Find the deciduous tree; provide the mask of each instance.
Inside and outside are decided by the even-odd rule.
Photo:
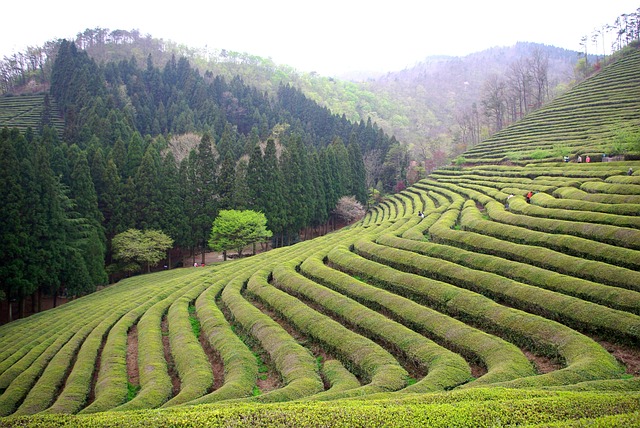
[[[272,236],[272,232],[266,228],[267,219],[263,213],[250,210],[221,210],[217,218],[214,220],[209,241],[209,246],[215,251],[223,251],[225,260],[226,260],[226,251],[235,249],[240,256],[243,250],[247,245],[258,242],[264,241]]]
[[[146,271],[150,273],[150,267],[160,261],[166,256],[166,252],[173,244],[173,239],[168,236],[161,231],[152,229],[144,231],[136,229],[130,229],[115,236],[112,241],[113,255],[114,259],[118,260],[126,264],[124,269],[130,271],[138,271],[142,266],[146,266]]]

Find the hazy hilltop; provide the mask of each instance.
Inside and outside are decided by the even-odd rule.
[[[173,58],[185,57],[202,75],[219,76],[231,80],[238,76],[248,85],[274,97],[281,84],[289,84],[301,90],[308,98],[353,122],[372,122],[404,144],[406,157],[420,160],[431,159],[433,166],[437,166],[481,141],[504,126],[562,92],[574,82],[574,71],[580,55],[576,52],[534,43],[521,43],[507,47],[495,47],[463,57],[429,57],[412,68],[363,79],[364,75],[352,74],[353,80],[343,80],[300,71],[255,55],[224,50],[197,49],[141,34],[136,30],[131,31],[96,28],[77,33],[74,43],[98,63],[133,61],[139,66],[150,64],[162,69]],[[0,93],[14,93],[28,90],[42,91],[48,88],[50,65],[46,58],[55,58],[58,42],[50,41],[41,46],[2,61]],[[535,103],[525,100],[529,87],[516,88],[516,73],[530,73],[534,56],[538,62],[538,73],[544,73],[544,99]],[[502,119],[493,116],[485,104],[505,104],[502,111],[495,113],[506,117]],[[487,82],[500,86],[501,94],[492,94]],[[512,106],[515,102],[527,104],[517,109]],[[522,92],[518,101],[513,91]],[[492,96],[501,96],[500,100],[488,100]],[[531,77],[522,76],[530,81],[522,84],[531,85]]]
[[[484,90],[488,79],[496,77],[507,83],[513,74],[513,69],[524,65],[536,55],[540,55],[547,63],[547,78],[550,98],[564,92],[575,80],[575,70],[579,57],[578,52],[541,44],[520,42],[512,46],[491,48],[462,57],[444,56],[428,57],[414,67],[384,75],[361,83],[368,90],[377,95],[390,98],[395,103],[402,106],[405,117],[404,126],[394,122],[390,123],[391,128],[387,130],[400,140],[412,144],[419,144],[425,137],[447,145],[461,142],[461,122],[465,114],[469,114],[475,103],[479,116],[484,116],[481,105],[485,95]],[[493,130],[487,129],[482,131],[480,138],[485,138]],[[476,144],[477,141],[468,141],[469,145]],[[468,147],[461,147],[458,153]]]

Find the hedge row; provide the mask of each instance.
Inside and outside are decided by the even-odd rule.
[[[602,183],[604,182],[588,182],[582,184],[580,188],[585,191],[591,193],[604,193],[608,194],[629,195],[634,195],[640,199],[640,185],[634,184]]]
[[[171,379],[168,373],[168,364],[164,353],[163,334],[161,325],[163,317],[167,314],[168,309],[172,303],[181,297],[191,288],[201,289],[204,276],[207,271],[202,271],[189,277],[189,281],[182,283],[178,289],[146,310],[137,324],[138,342],[138,349],[144,352],[138,352],[138,364],[141,389],[133,399],[113,409],[120,411],[159,407],[170,399],[173,393],[173,387]]]
[[[224,286],[228,283],[228,278],[224,277],[211,286],[198,297],[195,304],[202,331],[209,343],[219,354],[224,366],[224,383],[219,389],[186,403],[190,405],[209,403],[227,399],[247,397],[251,395],[258,373],[258,367],[255,357],[251,351],[233,331],[223,314],[216,304],[216,300]]]
[[[269,355],[271,360],[281,376],[284,387],[259,396],[253,399],[261,402],[284,401],[303,397],[318,392],[324,388],[316,370],[316,364],[315,360],[309,351],[299,344],[276,322],[245,300],[241,293],[243,286],[244,278],[236,278],[226,285],[221,294],[222,300],[229,310],[236,321],[242,326],[243,330],[255,338]]]
[[[283,427],[320,426],[329,428],[377,426],[414,427],[420,426],[443,427],[536,426],[540,424],[547,426],[597,426],[601,427],[636,426],[640,421],[640,394],[615,392],[608,393],[594,392],[544,392],[516,391],[496,388],[467,391],[456,391],[437,394],[411,396],[402,400],[386,395],[377,400],[343,400],[335,402],[298,402],[263,405],[252,404],[215,406],[174,410],[98,414],[89,416],[59,415],[37,415],[31,418],[21,417],[10,418],[0,421],[0,427],[22,426],[35,428],[57,426],[80,427],[102,427],[127,426],[134,428],[147,428],[150,422],[157,426],[186,427]]]
[[[377,238],[376,243],[444,260],[477,270],[494,273],[512,280],[565,294],[602,305],[640,315],[640,293],[633,291],[600,284],[551,271],[524,263],[514,261],[491,255],[483,254],[447,245],[442,245],[429,242],[416,242],[387,234]],[[618,316],[618,312],[614,311],[613,319]]]
[[[452,230],[451,228],[456,221],[459,213],[454,209],[444,214],[440,221],[430,228],[429,232],[432,240],[471,250],[534,265],[542,268],[604,284],[640,291],[640,273],[632,270],[564,254],[544,247],[516,243],[473,232]],[[461,216],[463,222],[470,215],[478,222],[480,215],[474,203],[471,201],[466,203]]]
[[[636,269],[640,268],[640,258],[638,252],[634,249],[640,249],[640,231],[628,228],[602,225],[596,227],[592,224],[569,221],[555,220],[517,215],[506,211],[503,205],[484,193],[454,185],[440,183],[439,185],[463,194],[467,197],[483,204],[492,220],[519,228],[503,228],[492,222],[486,222],[493,225],[490,230],[501,230],[502,237],[511,231],[512,240],[527,241],[536,245],[543,245],[558,249],[564,252],[583,255],[598,260],[602,260],[615,264],[620,263],[624,266]],[[620,248],[615,245],[622,245],[629,248]],[[521,230],[524,227],[535,230]],[[518,204],[517,198],[512,204]],[[594,238],[602,243],[592,241]]]
[[[558,188],[551,194],[557,198],[572,199],[607,204],[619,204],[628,205],[626,204],[636,205],[640,204],[640,198],[634,195],[605,194],[601,193],[588,193],[583,190],[571,187],[567,188]],[[628,209],[630,208],[625,206],[621,209]]]
[[[386,343],[411,362],[428,374],[415,384],[410,387],[412,392],[423,392],[446,389],[450,389],[469,380],[470,372],[468,365],[462,358],[429,340],[422,335],[332,290],[322,286],[300,275],[293,270],[278,265],[273,272],[273,278],[276,286],[290,294],[302,296],[329,311],[340,319],[344,323],[353,325],[377,342],[382,342]],[[349,354],[344,356],[349,359]]]
[[[468,268],[452,262],[390,247],[386,247],[358,240],[354,249],[375,258],[380,257],[397,268],[446,282],[470,290],[477,292],[516,308],[552,319],[581,331],[591,332],[606,336],[612,336],[637,344],[640,340],[640,316],[544,289],[524,284],[490,272]]]
[[[403,388],[408,374],[390,354],[377,344],[366,338],[351,331],[335,321],[317,312],[295,298],[268,284],[264,276],[253,275],[247,286],[248,291],[255,294],[294,325],[297,329],[334,352],[352,363],[354,369],[358,371],[368,384],[356,389],[344,392],[345,395],[360,395],[386,391],[393,391]]]
[[[209,361],[200,344],[198,338],[194,335],[189,318],[189,304],[203,290],[199,286],[194,292],[186,294],[176,300],[170,307],[167,314],[167,319],[169,331],[169,339],[171,351],[180,380],[181,386],[180,392],[164,404],[163,407],[182,404],[205,395],[213,385],[213,375]],[[203,281],[203,286],[209,285],[207,281]]]
[[[598,213],[606,213],[619,216],[637,216],[640,212],[640,204],[610,204],[573,199],[558,199],[550,195],[541,193],[535,195],[532,199],[532,204],[550,208],[574,211],[588,211],[593,214]],[[554,195],[559,195],[564,189],[555,191]],[[571,216],[571,211],[566,214]]]
[[[624,372],[615,359],[594,341],[554,321],[514,309],[505,307],[482,295],[441,282],[430,280],[429,288],[412,286],[409,291],[414,294],[429,299],[463,316],[470,321],[495,331],[540,353],[554,357],[562,358],[568,366],[560,370],[524,380],[510,381],[514,386],[574,383],[583,380],[619,377]],[[416,272],[416,266],[424,257],[368,242],[359,241],[354,245],[357,252],[375,261],[409,272]],[[440,267],[446,264],[440,261],[438,266],[430,267],[440,274]],[[470,274],[467,268],[464,273]]]
[[[542,193],[534,195],[532,199],[532,204],[528,204],[521,198],[515,200],[510,205],[511,212],[528,216],[562,220],[568,220],[590,224],[591,223],[601,224],[605,226],[596,229],[605,232],[604,230],[613,226],[621,228],[627,228],[640,229],[640,216],[619,215],[588,211],[580,211],[576,209],[561,209],[541,207],[535,205],[543,205],[536,200],[550,198],[554,200],[551,196]],[[628,229],[624,238],[633,240],[632,234]],[[618,232],[619,235],[621,229],[617,231],[614,229],[613,233]],[[590,227],[586,225],[583,227]]]
[[[387,311],[398,321],[455,351],[460,353],[486,367],[487,373],[469,385],[485,384],[534,375],[535,373],[530,363],[519,349],[510,343],[481,331],[453,318],[408,299],[395,291],[403,292],[413,283],[417,288],[430,286],[432,281],[412,274],[404,273],[359,257],[343,249],[336,247],[328,255],[329,262],[346,272],[360,275],[375,286],[369,285],[342,272],[325,266],[319,258],[309,256],[301,266],[301,271],[310,278],[373,309]],[[427,303],[442,304],[431,299]],[[379,286],[390,288],[388,292]]]

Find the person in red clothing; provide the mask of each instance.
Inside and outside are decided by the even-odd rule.
[[[591,159],[590,156],[587,155],[585,161],[586,163],[590,163]]]
[[[526,196],[526,202],[529,203],[530,203],[530,200],[533,195],[533,192],[531,191],[529,191]]]

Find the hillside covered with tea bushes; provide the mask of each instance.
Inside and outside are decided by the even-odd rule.
[[[640,111],[640,50],[629,50],[617,61],[560,98],[466,153],[456,164],[442,169],[371,208],[362,220],[325,236],[233,261],[135,276],[54,309],[0,326],[0,426],[344,426],[640,426],[640,160],[636,160]],[[619,149],[616,157],[609,156],[613,144]]]

